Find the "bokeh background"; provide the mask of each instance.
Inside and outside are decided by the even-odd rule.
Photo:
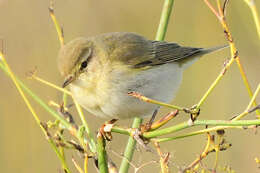
[[[49,16],[48,9],[49,4],[48,0],[42,1],[29,0],[25,1],[17,0],[0,0],[0,39],[4,41],[4,51],[10,65],[16,74],[35,92],[46,102],[53,100],[57,102],[61,101],[62,94],[55,90],[35,81],[27,79],[25,74],[37,65],[39,76],[58,85],[63,81],[57,69],[56,57],[59,47],[59,42],[52,22]],[[7,173],[16,172],[24,173],[35,172],[57,172],[60,168],[59,160],[50,146],[10,80],[1,70],[0,73],[0,170]],[[103,1],[87,0],[56,0],[55,5],[56,16],[64,28],[65,42],[79,36],[91,36],[107,32],[122,31],[135,32],[141,34],[150,39],[155,38],[163,1],[139,0],[124,1],[118,0]],[[222,28],[215,17],[202,0],[176,0],[169,24],[166,40],[177,42],[183,45],[207,47],[226,44]],[[240,56],[253,91],[259,82],[260,63],[259,59],[260,53],[260,42],[249,9],[243,0],[234,0],[228,5],[227,19],[240,54]],[[228,119],[244,110],[249,102],[249,98],[235,62],[202,107],[200,119]],[[202,96],[221,70],[226,59],[230,58],[229,49],[205,56],[185,71],[182,85],[173,104],[189,107],[195,104]],[[260,157],[259,136],[252,130],[228,130],[225,135],[228,141],[234,145],[228,150],[220,153],[219,167],[229,165],[237,172],[259,172],[258,165],[254,162],[254,157]],[[171,151],[171,169],[191,163],[201,152],[206,142],[206,135],[201,135],[161,144],[163,151]],[[118,153],[123,152],[127,137],[120,135],[114,135],[114,141],[109,145],[110,149]],[[134,164],[139,165],[152,159],[159,160],[155,154],[147,153],[141,149],[135,153]],[[95,131],[105,121],[85,112],[86,116],[92,130]],[[42,120],[46,121],[53,118],[38,105],[33,102],[34,107]],[[152,164],[140,170],[140,172],[159,172],[159,164]],[[205,162],[211,168],[214,162],[214,154],[211,154]],[[180,114],[170,125],[188,118]],[[130,120],[123,120],[118,123],[125,126],[130,126]],[[110,153],[111,157],[119,164],[120,158]],[[72,156],[78,157],[77,153],[68,153],[68,159]],[[169,109],[162,108],[161,114],[165,114]],[[248,118],[255,119],[255,114],[251,113]],[[260,4],[257,0],[257,9],[260,10]],[[73,107],[72,113],[76,114]]]

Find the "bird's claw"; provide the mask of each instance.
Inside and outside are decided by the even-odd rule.
[[[102,135],[105,140],[110,141],[112,140],[112,136],[111,131],[112,127],[116,124],[114,123],[119,119],[113,119],[109,121],[104,123],[100,128],[99,131],[101,135]]]

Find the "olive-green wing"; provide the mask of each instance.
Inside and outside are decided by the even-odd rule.
[[[153,58],[151,58],[142,62],[135,64],[134,68],[139,68],[147,66],[152,66],[164,64],[172,62],[177,62],[181,64],[183,63],[184,64],[190,60],[191,60],[196,57],[202,56],[203,55],[220,49],[225,47],[227,46],[223,46],[206,49],[202,48],[186,47],[181,46],[175,43],[171,43],[160,41],[150,41],[153,46],[152,55],[153,53]]]
[[[202,55],[219,49],[224,47],[224,46],[206,49],[200,48],[184,47],[179,45],[175,43],[170,43],[163,41],[152,41],[145,38],[139,35],[134,33],[124,32],[117,32],[113,33],[104,34],[99,36],[94,39],[98,47],[103,47],[103,52],[99,52],[107,55],[107,57],[115,62],[117,61],[122,62],[135,68],[139,68],[152,66],[164,64],[174,62],[180,62],[180,64],[185,63],[195,57],[201,56]]]

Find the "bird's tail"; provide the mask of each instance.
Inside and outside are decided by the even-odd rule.
[[[229,47],[229,45],[221,45],[223,46],[218,46],[210,48],[203,48],[201,51],[201,55],[207,54],[213,52],[221,50]]]
[[[189,60],[185,62],[186,61],[183,61],[182,68],[186,69],[187,68],[203,55],[218,51],[229,47],[229,45],[221,45],[223,46],[219,46],[208,48],[201,48],[199,51],[189,58]]]

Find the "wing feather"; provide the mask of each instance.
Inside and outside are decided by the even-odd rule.
[[[160,41],[151,41],[151,42],[153,46],[153,50],[151,50],[153,55],[152,58],[143,62],[141,62],[135,65],[135,68],[140,68],[146,66],[152,66],[164,64],[172,62],[177,62],[193,57],[202,53],[204,49],[203,48],[183,47],[179,45],[176,43],[171,43]]]
[[[181,64],[186,64],[186,62],[190,62],[193,58],[198,57],[211,52],[227,47],[228,46],[221,46],[207,49],[201,48],[187,47],[181,46],[176,43],[171,43],[163,41],[156,41],[148,40],[142,36],[134,33],[124,32],[118,32],[116,33],[110,33],[101,35],[98,37],[94,37],[95,43],[99,45],[96,47],[103,47],[104,51],[103,54],[107,54],[107,57],[116,61],[123,62],[128,65],[134,68],[139,68],[160,65],[168,63],[177,62]]]

